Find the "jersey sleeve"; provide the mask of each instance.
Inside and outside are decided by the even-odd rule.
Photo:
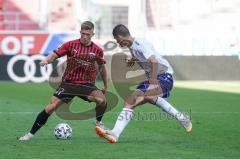
[[[68,42],[64,43],[64,44],[53,51],[55,53],[60,57],[61,57],[67,54],[68,52],[68,50],[69,42]]]
[[[104,58],[103,50],[101,50],[98,52],[97,59],[97,63],[100,65],[107,63],[106,62]]]

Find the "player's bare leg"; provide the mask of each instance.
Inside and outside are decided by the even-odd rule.
[[[107,129],[104,125],[102,121],[101,121],[107,107],[107,102],[105,97],[102,92],[103,91],[98,90],[94,90],[88,97],[88,99],[96,103],[95,112],[96,110],[96,120],[94,124],[96,125],[94,126],[98,126],[105,130]]]
[[[39,113],[29,133],[28,133],[21,137],[16,138],[21,141],[27,141],[31,140],[34,136],[35,133],[47,122],[48,118],[52,113],[55,109],[63,103],[63,101],[58,98],[54,96],[51,99],[50,103],[47,105],[43,111]]]

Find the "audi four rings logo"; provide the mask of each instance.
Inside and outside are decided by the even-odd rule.
[[[37,67],[35,61],[40,60],[42,60],[46,57],[42,55],[26,56],[28,55],[18,55],[13,57],[9,60],[9,61],[7,65],[7,71],[9,76],[13,81],[21,83],[30,82],[40,83],[48,80],[49,77],[53,70],[53,66],[52,65],[48,65],[45,67],[40,67],[40,76],[36,76]],[[24,75],[22,76],[18,76],[14,71],[14,66],[17,61],[24,61],[23,70]],[[61,59],[60,62],[58,64],[63,62]]]

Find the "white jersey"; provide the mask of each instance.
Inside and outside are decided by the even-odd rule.
[[[130,51],[133,57],[134,58],[138,61],[137,62],[144,71],[148,78],[150,78],[151,72],[151,64],[148,60],[149,57],[153,55],[155,55],[156,58],[158,62],[158,74],[161,74],[165,72],[168,73],[173,74],[173,70],[171,66],[168,61],[164,58],[158,53],[156,51],[151,43],[144,39],[136,38],[135,39],[131,47],[130,46]]]

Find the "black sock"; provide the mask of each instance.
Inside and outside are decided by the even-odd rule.
[[[99,123],[102,119],[103,115],[99,115],[101,116],[97,116],[96,119]]]
[[[30,132],[31,134],[35,134],[47,121],[49,116],[51,115],[49,114],[47,114],[44,109],[43,111],[39,113],[34,123]]]

